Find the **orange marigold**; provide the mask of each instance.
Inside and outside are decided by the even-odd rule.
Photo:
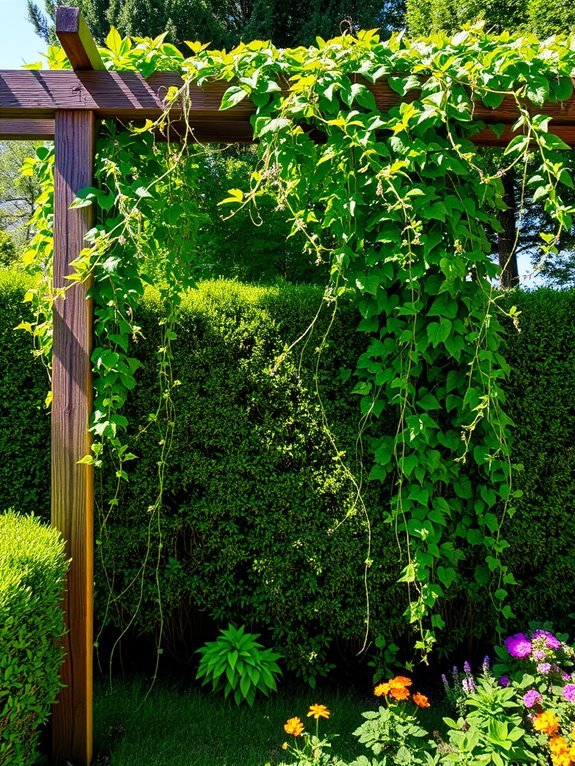
[[[413,701],[417,706],[422,708],[426,708],[430,707],[429,701],[426,695],[417,692],[412,696]]]
[[[559,722],[554,712],[544,711],[534,718],[533,725],[536,730],[549,735],[553,735],[557,733],[559,729]]]
[[[311,705],[307,714],[307,717],[312,717],[316,720],[322,718],[329,719],[330,715],[329,709],[324,705],[316,704]]]
[[[288,719],[284,725],[284,729],[288,735],[292,735],[296,737],[300,736],[304,730],[304,726],[302,722],[299,717],[295,717]]]
[[[410,695],[409,690],[403,686],[399,687],[391,688],[390,694],[394,700],[399,701],[409,699]]]
[[[411,686],[413,682],[410,678],[403,676],[397,676],[389,681],[391,688],[407,687]]]
[[[567,750],[569,746],[567,741],[564,737],[560,736],[553,736],[549,741],[549,747],[552,753],[561,753],[566,750]]]
[[[380,697],[388,694],[390,690],[390,683],[379,683],[374,689],[374,696]]]

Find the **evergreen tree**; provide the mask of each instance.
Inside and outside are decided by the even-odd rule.
[[[575,31],[575,4],[570,0],[470,0],[463,2],[456,0],[407,0],[406,18],[409,32],[414,35],[425,35],[438,32],[454,32],[464,23],[484,19],[488,29],[495,31],[532,32],[541,37]],[[494,243],[502,270],[501,281],[503,287],[512,287],[518,283],[518,272],[515,245],[517,238],[516,221],[519,190],[512,171],[503,178],[504,190],[504,199],[508,207],[498,215],[502,231],[494,237]],[[548,260],[542,269],[542,274],[556,286],[567,286],[575,281],[574,253],[565,251],[555,258]],[[536,252],[538,237],[533,236],[541,227],[546,225],[545,217],[539,206],[529,206],[524,217],[519,246],[524,251]],[[563,241],[564,247],[571,251],[573,244],[573,231]]]
[[[156,36],[167,30],[169,40],[181,47],[186,39],[210,42],[215,47],[232,47],[240,42],[255,39],[271,39],[279,48],[313,44],[317,35],[326,39],[339,34],[343,29],[380,28],[386,33],[403,27],[404,11],[404,0],[214,0],[203,0],[72,0],[66,4],[77,5],[81,10],[96,40],[102,44],[112,24],[124,35]],[[37,33],[47,41],[54,41],[53,29],[56,5],[53,0],[45,0],[45,12],[32,0],[28,0],[29,17]]]

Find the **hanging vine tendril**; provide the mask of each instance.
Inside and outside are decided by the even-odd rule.
[[[542,43],[531,37],[489,36],[477,25],[454,36],[412,42],[398,35],[383,43],[374,31],[346,34],[308,49],[280,50],[265,42],[252,42],[226,54],[195,43],[188,59],[162,40],[121,40],[113,30],[102,53],[111,68],[140,70],[145,76],[158,69],[182,72],[183,86],[167,93],[167,107],[179,104],[188,126],[177,147],[155,139],[169,133],[170,113],[139,128],[106,126],[99,143],[95,187],[81,193],[75,205],[95,204],[100,217],[75,265],[75,279],[94,277],[95,324],[93,454],[85,459],[100,465],[106,450],[114,461],[118,486],[130,476],[126,464],[135,456],[124,437],[128,423],[123,409],[137,378],[138,360],[130,351],[142,338],[134,316],[145,285],[156,283],[168,308],[158,360],[159,405],[145,432],[161,442],[156,502],[148,509],[150,528],[158,526],[157,568],[162,557],[160,517],[164,471],[175,418],[170,346],[175,339],[180,296],[193,285],[193,238],[198,215],[193,200],[197,151],[190,109],[192,86],[223,80],[230,83],[220,106],[225,111],[248,97],[256,105],[252,121],[261,163],[242,191],[234,188],[223,202],[233,208],[256,205],[261,194],[272,194],[290,212],[294,231],[303,231],[314,258],[332,264],[327,298],[334,303],[344,294],[353,296],[368,349],[357,358],[355,389],[362,415],[359,437],[370,457],[369,481],[381,482],[391,501],[370,513],[369,524],[391,524],[398,540],[402,574],[410,595],[406,616],[416,632],[415,649],[426,658],[445,624],[440,605],[465,586],[473,594],[489,588],[494,605],[504,620],[513,616],[507,593],[515,580],[502,559],[507,545],[501,530],[516,497],[503,383],[509,372],[502,350],[501,306],[490,236],[498,227],[496,212],[504,207],[501,176],[512,167],[523,166],[524,192],[532,188],[551,219],[550,230],[541,234],[542,258],[557,251],[562,231],[570,227],[573,213],[561,191],[573,185],[565,160],[566,145],[549,131],[549,118],[535,113],[547,101],[563,101],[571,96],[575,53],[568,41],[557,37]],[[45,197],[34,218],[36,234],[26,262],[43,276],[41,285],[26,296],[34,305],[36,322],[32,329],[40,352],[50,352],[51,154],[41,149],[36,161]],[[474,117],[477,102],[496,109],[506,98],[516,105],[518,117],[500,167],[493,172],[471,138],[485,126]],[[369,85],[384,80],[398,95],[398,104],[382,113]],[[131,587],[141,587],[152,557],[149,549]],[[101,534],[105,539],[107,515],[118,505],[117,493],[103,510]],[[390,433],[380,426],[381,414],[395,412],[395,427]],[[52,51],[53,64],[61,66],[61,53]]]

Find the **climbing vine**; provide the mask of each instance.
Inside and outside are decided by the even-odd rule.
[[[137,380],[137,363],[130,350],[142,339],[136,321],[138,303],[146,284],[158,284],[169,311],[158,356],[159,404],[149,421],[167,452],[174,421],[174,381],[170,361],[181,294],[193,284],[198,154],[192,117],[193,87],[223,80],[229,83],[220,108],[226,111],[248,98],[254,103],[253,130],[258,142],[259,165],[243,189],[231,189],[222,210],[256,206],[261,195],[273,195],[279,207],[289,210],[294,232],[304,232],[309,253],[332,269],[324,300],[334,306],[344,293],[353,297],[365,346],[353,373],[361,415],[361,440],[369,455],[369,480],[383,483],[391,499],[387,506],[370,510],[370,523],[390,523],[397,536],[402,575],[410,594],[407,618],[415,627],[417,651],[426,658],[444,624],[440,605],[465,585],[473,593],[488,588],[503,619],[513,618],[508,589],[516,582],[504,562],[503,521],[514,513],[514,470],[502,383],[510,372],[502,351],[502,314],[491,237],[498,228],[496,212],[504,207],[501,177],[513,167],[523,180],[522,198],[542,201],[550,221],[549,231],[541,232],[541,258],[558,250],[561,233],[571,227],[573,212],[561,193],[574,185],[565,163],[566,144],[550,131],[550,118],[538,113],[545,102],[564,101],[572,95],[571,73],[575,67],[575,54],[567,39],[491,36],[475,25],[453,36],[411,41],[399,35],[382,42],[374,30],[318,42],[316,47],[281,50],[259,40],[223,53],[194,42],[190,59],[162,40],[121,40],[113,29],[102,54],[109,67],[139,71],[146,76],[159,69],[182,72],[183,85],[166,93],[166,107],[181,107],[187,127],[177,145],[161,139],[170,135],[170,110],[159,120],[139,127],[104,125],[98,146],[95,187],[82,191],[74,205],[96,204],[99,219],[75,265],[74,280],[93,275],[95,311],[93,454],[85,459],[100,464],[107,449],[114,459],[119,483],[129,478],[126,462],[136,457],[126,438],[125,404]],[[52,292],[49,286],[51,248],[50,151],[41,149],[36,160],[45,198],[35,214],[36,235],[26,261],[43,276],[43,283],[26,297],[35,305],[37,321],[32,329],[40,352],[49,353]],[[485,127],[474,115],[477,102],[496,109],[504,102],[517,110],[514,133],[495,171],[471,139]],[[386,111],[379,108],[372,85],[383,81],[397,94],[397,103]],[[150,510],[150,524],[159,523],[165,454],[159,464],[157,502]],[[380,424],[380,416],[392,409],[396,426],[388,432]],[[63,66],[62,53],[53,49],[50,65]],[[499,136],[504,126],[493,123],[489,128]],[[106,514],[118,503],[117,495],[109,500]]]

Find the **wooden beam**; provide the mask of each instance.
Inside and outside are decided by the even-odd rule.
[[[79,71],[24,71],[0,71],[0,118],[43,119],[53,117],[57,110],[83,110],[95,112],[99,117],[129,120],[155,119],[164,112],[164,99],[169,87],[182,85],[180,76],[174,73],[156,73],[146,80],[139,73],[129,72]],[[219,107],[228,83],[217,82],[201,86],[190,86],[191,106],[189,116],[190,121],[197,129],[202,141],[233,140],[235,125],[241,141],[246,136],[255,107],[248,98],[231,109],[221,112]],[[571,145],[575,145],[573,137],[575,125],[575,95],[565,102],[547,103],[540,108],[531,107],[534,113],[543,113],[551,117],[550,131],[560,136]],[[509,127],[516,121],[518,115],[516,103],[510,96],[495,110],[476,103],[475,118],[489,124],[499,123]],[[378,109],[384,114],[402,99],[383,81],[367,85],[374,94]],[[499,139],[490,131],[475,141],[478,145],[485,139],[486,145],[503,146],[508,142],[509,131]],[[175,119],[181,116],[175,107],[172,112]],[[223,128],[223,140],[219,135]]]
[[[100,70],[105,71],[105,67],[93,38],[78,8],[74,7],[65,7],[59,6],[56,11],[55,27],[57,36],[67,56],[73,70],[79,71],[94,70]]]
[[[22,120],[21,119],[0,119],[0,140],[50,140],[54,138],[54,119],[48,119]]]
[[[93,624],[93,467],[77,462],[90,452],[89,422],[92,406],[91,348],[92,344],[92,308],[87,296],[88,284],[72,283],[65,278],[71,271],[70,263],[84,247],[84,237],[91,225],[91,207],[69,210],[77,191],[91,184],[95,139],[95,117],[90,111],[57,112],[55,124],[55,177],[53,281],[55,288],[68,287],[66,298],[55,300],[52,384],[52,524],[62,532],[71,562],[65,597],[65,607],[67,632],[63,640],[66,656],[61,675],[64,684],[53,710],[52,751],[55,764],[70,762],[77,766],[89,766],[92,759],[92,686]]]

